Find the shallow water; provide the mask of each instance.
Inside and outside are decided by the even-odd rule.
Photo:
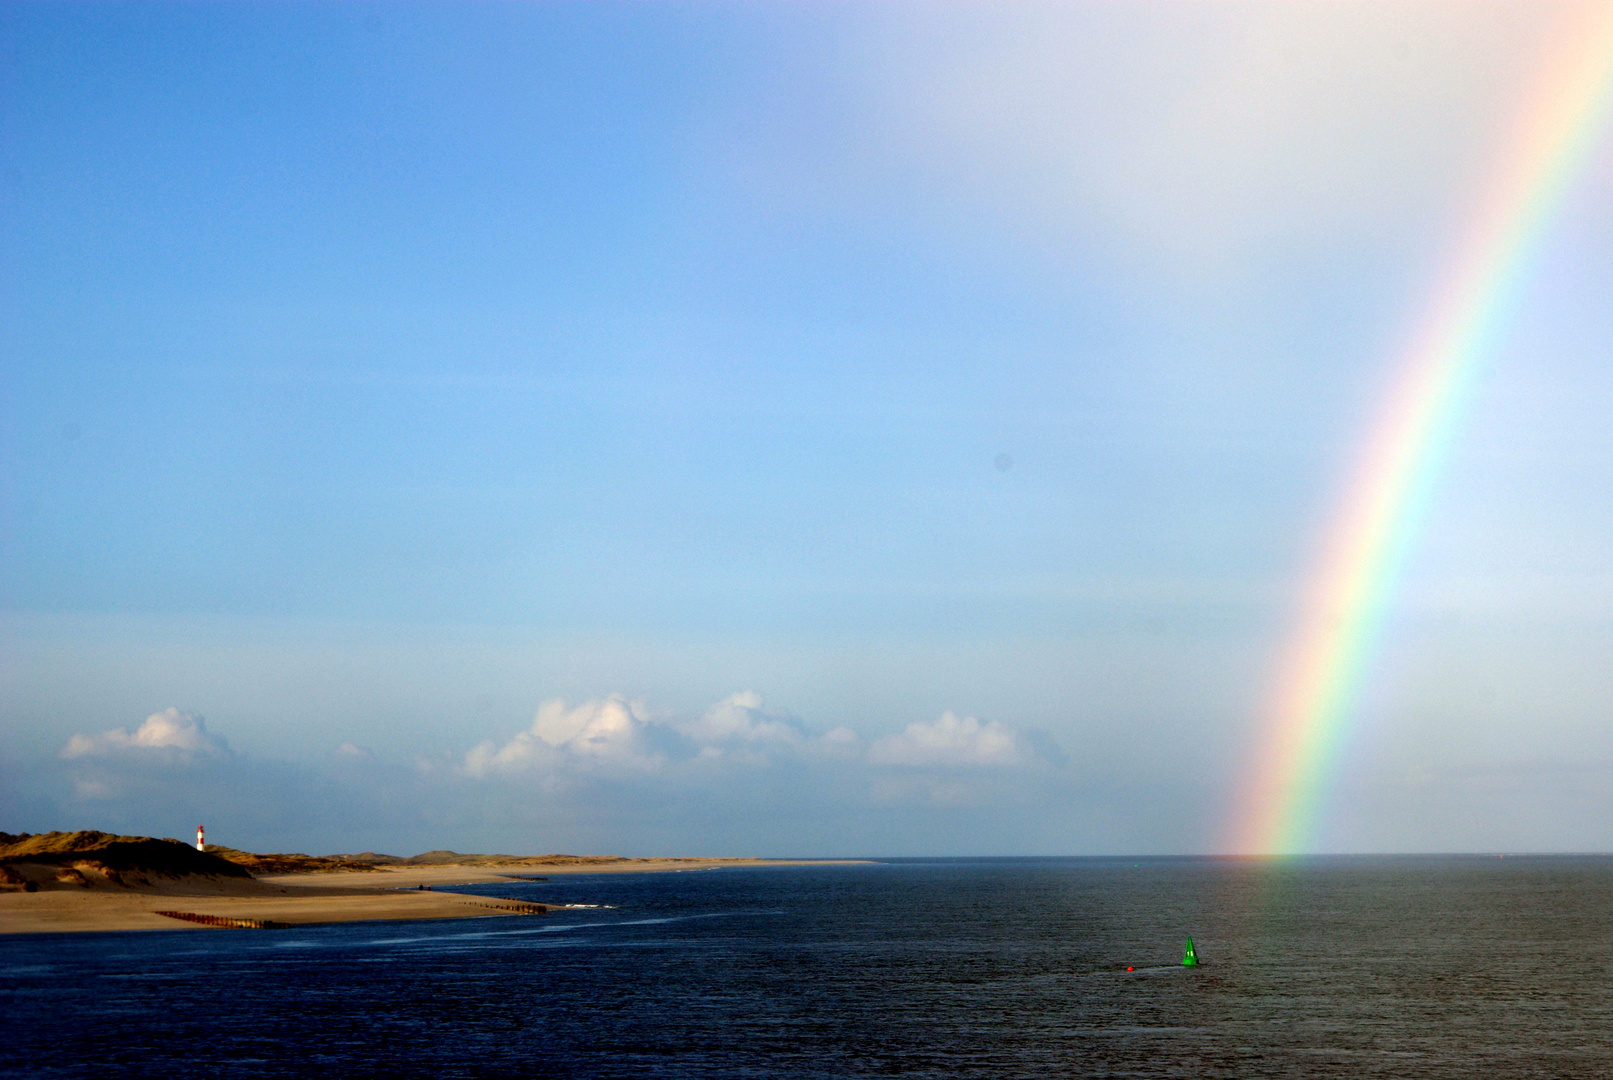
[[[328,926],[275,931],[193,931],[0,938],[0,996],[6,1022],[0,1069],[45,1077],[158,1072],[231,1077],[340,1070],[341,1075],[717,1076],[1584,1077],[1613,1077],[1613,857],[1395,857],[1318,859],[1280,865],[1202,859],[899,861],[876,865],[557,877],[549,881],[466,887],[464,892],[611,906],[539,916]],[[1179,966],[1186,934],[1194,935],[1204,967]]]

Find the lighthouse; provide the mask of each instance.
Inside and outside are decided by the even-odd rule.
[[[204,838],[204,830],[203,826],[199,825],[197,830],[196,839],[196,849],[199,851],[205,851]]]

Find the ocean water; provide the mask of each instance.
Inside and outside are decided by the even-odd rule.
[[[1336,857],[1277,864],[1198,859],[902,860],[871,865],[557,877],[548,881],[465,887],[466,892],[601,906],[540,916],[268,930],[0,937],[0,1071],[8,1075],[687,1077],[1613,1077],[1613,857]],[[1204,966],[1179,965],[1186,935],[1194,936]]]

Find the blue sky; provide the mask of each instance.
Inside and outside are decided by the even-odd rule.
[[[0,805],[12,831],[86,826],[182,836],[198,816],[247,847],[835,854],[1214,851],[1316,541],[1406,339],[1503,144],[1508,108],[1572,33],[1574,6],[1533,5],[8,5],[0,15],[3,230]],[[1331,850],[1607,849],[1613,842],[1613,725],[1608,725],[1613,451],[1613,159],[1606,140],[1553,227],[1511,333],[1493,356],[1409,570],[1318,841]]]

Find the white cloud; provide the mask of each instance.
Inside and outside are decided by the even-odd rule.
[[[743,691],[729,696],[709,708],[695,720],[677,726],[682,733],[703,746],[733,743],[796,747],[806,742],[806,736],[800,725],[784,715],[764,712],[762,696],[753,691]]]
[[[122,726],[96,735],[75,734],[69,740],[59,756],[70,759],[145,751],[177,753],[187,756],[197,754],[218,755],[230,753],[225,741],[206,732],[203,717],[171,708],[152,714],[132,733]]]
[[[569,707],[559,698],[542,704],[531,726],[502,744],[487,740],[466,753],[461,771],[474,777],[530,771],[607,770],[653,773],[674,762],[725,760],[759,767],[780,756],[801,755],[819,759],[859,757],[864,743],[844,726],[817,737],[787,713],[767,710],[759,693],[742,690],[714,704],[697,716],[686,719],[658,719],[641,703],[617,694]]]
[[[914,722],[900,734],[878,740],[869,748],[868,759],[873,764],[919,767],[985,766],[1008,766],[1024,764],[1029,756],[1014,731],[994,721],[983,723],[973,716],[960,718],[949,710],[933,723]]]
[[[663,766],[667,756],[658,748],[656,726],[639,702],[630,702],[618,694],[604,699],[588,701],[568,710],[563,700],[555,699],[542,703],[529,730],[519,733],[501,747],[489,740],[473,748],[465,757],[464,771],[473,776],[556,768],[567,764],[652,772]]]

